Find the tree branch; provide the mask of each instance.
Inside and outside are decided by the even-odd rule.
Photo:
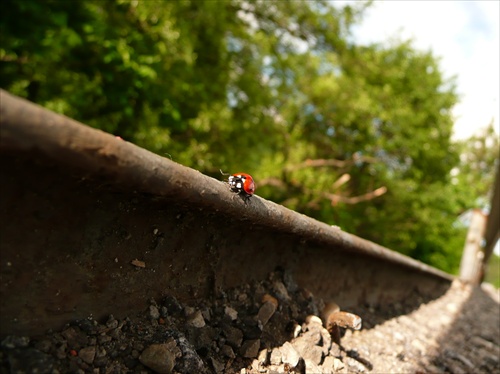
[[[301,163],[291,166],[286,168],[291,171],[309,167],[334,167],[341,168],[352,165],[358,162],[374,163],[379,161],[376,158],[364,156],[359,156],[355,155],[350,159],[346,160],[328,159],[308,159]]]

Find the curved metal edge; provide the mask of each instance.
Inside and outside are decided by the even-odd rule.
[[[0,90],[0,151],[26,152],[36,150],[73,170],[78,171],[89,177],[107,177],[116,183],[127,188],[160,197],[180,201],[238,219],[243,219],[253,224],[267,227],[299,236],[304,240],[339,247],[345,250],[377,258],[448,280],[455,279],[451,275],[367,240],[363,239],[259,197],[255,196],[247,203],[231,192],[224,183],[199,172],[157,155],[105,132],[91,128],[65,116],[52,112],[28,101]]]

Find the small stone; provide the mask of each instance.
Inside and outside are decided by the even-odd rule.
[[[309,315],[308,317],[307,315],[305,322],[306,326],[313,325],[313,324],[317,324],[321,326],[323,325],[322,319],[317,316],[313,315]]]
[[[335,358],[331,356],[326,356],[328,357],[325,357],[323,362],[322,365],[322,370],[323,374],[332,374],[334,371],[334,364]]]
[[[188,317],[187,324],[194,327],[199,328],[204,327],[205,325],[205,321],[201,312],[200,310],[196,311]]]
[[[290,365],[294,367],[298,364],[300,357],[299,353],[294,348],[291,343],[287,342],[286,342],[278,349],[281,351],[282,357],[282,362]]]
[[[217,360],[213,357],[210,358],[213,367],[216,373],[222,373],[224,372],[225,364]]]
[[[279,348],[273,348],[273,350],[271,352],[270,363],[273,365],[280,365],[282,361],[282,354]]]
[[[158,307],[151,305],[149,308],[149,314],[150,318],[156,320],[160,318],[160,313]]]
[[[131,261],[131,264],[139,268],[145,268],[146,266],[145,262],[137,259],[135,259]]]
[[[338,358],[334,358],[333,367],[334,370],[337,371],[342,370],[345,366],[343,362]]]
[[[277,299],[271,295],[269,294],[265,294],[262,298],[262,304],[263,304],[267,302],[272,302],[276,307],[277,309],[279,304]]]
[[[288,292],[292,292],[292,293],[297,291],[299,287],[293,278],[292,274],[289,270],[285,270],[283,277],[284,283],[288,291]]]
[[[50,350],[52,346],[52,344],[49,340],[45,339],[40,341],[35,344],[35,348],[45,353],[48,353]]]
[[[161,317],[165,318],[168,317],[168,311],[167,307],[163,306],[160,309],[160,313]]]
[[[286,288],[284,284],[280,281],[275,281],[273,284],[273,288],[277,297],[282,300],[288,301],[289,299],[290,301],[290,297]]]
[[[320,333],[321,334],[322,346],[323,354],[326,356],[330,350],[331,348],[332,343],[332,339],[330,334],[325,328],[321,328]]]
[[[211,317],[211,312],[209,308],[203,308],[205,309],[201,310],[202,315],[205,320],[205,321],[209,321],[210,323]]]
[[[78,327],[87,334],[93,334],[95,330],[97,325],[97,321],[93,319],[88,318],[84,318],[79,320],[75,322]]]
[[[175,358],[176,354],[172,348],[171,344],[152,344],[143,351],[139,358],[140,362],[144,365],[158,373],[163,374],[167,374],[172,373],[173,369],[175,365]]]
[[[345,360],[348,366],[350,371],[359,372],[366,372],[366,368],[359,362],[353,358],[349,357],[346,357]]]
[[[193,345],[183,336],[179,336],[177,339],[177,343],[180,350],[180,354],[182,355],[182,359],[176,366],[176,370],[182,373],[201,373],[204,367],[204,363],[196,351]]]
[[[115,328],[117,329],[114,329],[109,332],[109,336],[113,339],[117,340],[120,338],[121,330],[119,328]]]
[[[9,349],[8,351],[1,353],[2,357],[6,359],[6,361],[2,361],[2,368],[1,372],[18,373],[49,373],[53,372],[55,362],[52,356],[41,352],[31,347],[24,348]]]
[[[405,339],[404,335],[402,334],[398,331],[395,331],[391,334],[393,334],[393,338],[399,341],[404,341]]]
[[[180,304],[176,298],[170,295],[168,295],[164,298],[163,303],[164,305],[167,309],[168,313],[173,314],[179,314],[183,309],[182,305]]]
[[[56,357],[61,360],[66,358],[67,352],[66,354],[67,348],[68,348],[66,343],[64,343],[56,349]]]
[[[234,358],[236,357],[232,348],[228,345],[224,345],[221,349],[221,353],[225,356],[229,358]]]
[[[312,345],[319,345],[322,339],[321,330],[322,329],[315,328],[317,329],[311,329],[305,332],[299,337],[294,340],[294,342],[298,342],[305,341],[307,344]],[[293,341],[292,344],[294,344]]]
[[[268,354],[268,350],[266,349],[264,349],[260,351],[257,358],[260,364],[265,365],[267,362]]]
[[[194,307],[189,306],[185,306],[184,311],[185,316],[188,317],[193,314],[196,310]]]
[[[314,343],[313,344],[314,339],[310,339],[304,338],[304,334],[303,336],[294,341],[292,344],[295,349],[301,357],[305,360],[309,360],[317,365],[321,362],[323,354],[323,349]]]
[[[241,327],[243,331],[243,333],[246,339],[258,339],[261,337],[262,333],[262,325],[258,319],[252,318],[249,317],[247,318],[242,319],[242,323]]]
[[[308,359],[304,359],[306,368],[305,373],[308,374],[314,374],[321,373],[322,371],[318,364]]]
[[[223,328],[224,335],[226,336],[227,342],[228,344],[234,348],[239,348],[242,342],[243,338],[243,332],[237,328],[228,325]]]
[[[226,306],[224,309],[224,313],[229,316],[229,317],[232,321],[236,320],[238,316],[238,312],[234,309],[230,307]]]
[[[273,302],[269,301],[266,301],[260,308],[258,313],[258,317],[259,321],[263,324],[261,325],[264,326],[268,323],[269,319],[273,316],[276,310],[276,306]]]
[[[75,326],[72,326],[68,328],[61,332],[61,334],[66,340],[69,347],[75,349],[88,345],[88,339],[86,335],[80,328]]]
[[[257,373],[260,372],[260,364],[258,360],[256,359],[255,358],[252,362],[251,367],[254,373],[255,372]]]
[[[253,340],[248,340],[243,343],[240,350],[242,356],[248,358],[252,358],[257,357],[259,351],[260,345],[260,339],[255,339]]]
[[[91,346],[83,348],[78,352],[78,357],[80,357],[85,363],[89,364],[89,365],[93,363],[96,353],[96,347],[94,346]]]
[[[101,335],[99,336],[98,337],[98,342],[99,344],[103,344],[111,341],[112,340],[111,336],[105,335]]]
[[[119,323],[118,322],[114,317],[113,315],[110,315],[107,320],[106,325],[108,328],[113,329],[117,328]]]
[[[217,337],[217,333],[215,329],[208,325],[201,327],[195,327],[188,330],[189,341],[191,342],[197,351],[203,348],[210,349],[216,344]]]
[[[7,336],[3,341],[2,339],[1,346],[4,348],[12,349],[15,348],[23,348],[28,346],[30,341],[30,337],[16,336]]]

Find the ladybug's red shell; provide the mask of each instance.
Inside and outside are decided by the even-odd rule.
[[[243,173],[236,173],[228,177],[228,182],[232,191],[244,195],[245,197],[249,197],[253,195],[255,191],[255,184],[253,178],[249,174]]]

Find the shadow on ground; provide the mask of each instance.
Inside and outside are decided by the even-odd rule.
[[[500,372],[500,304],[491,292],[486,292],[482,287],[477,287],[472,290],[470,296],[459,311],[455,320],[450,326],[449,330],[437,340],[437,349],[431,361],[436,367],[446,372],[459,373],[496,373]]]

